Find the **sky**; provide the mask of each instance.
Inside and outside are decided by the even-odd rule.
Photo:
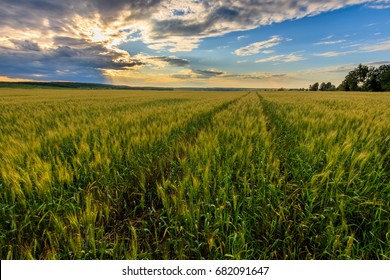
[[[365,1],[357,0],[294,0],[290,1],[230,0],[213,1],[201,0],[71,0],[64,1],[49,0],[0,0],[0,81],[65,81],[103,83],[134,86],[190,87],[306,88],[315,82],[331,82],[338,86],[347,73],[361,63],[370,66],[390,64],[390,0]]]

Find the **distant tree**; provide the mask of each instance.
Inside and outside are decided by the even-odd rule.
[[[336,87],[329,82],[326,83],[322,82],[319,88],[320,91],[332,91],[336,90]]]
[[[327,90],[330,91],[335,91],[336,90],[336,86],[331,84],[329,81],[326,85]]]
[[[386,65],[383,65],[379,67],[379,80],[381,87],[382,91],[390,91],[390,64]]]
[[[312,91],[318,91],[319,87],[319,83],[318,82],[314,83],[314,84],[309,86],[309,90]]]
[[[382,91],[381,83],[380,80],[381,80],[380,75],[381,77],[380,69],[378,68],[370,67],[369,70],[368,74],[367,72],[367,77],[363,87],[366,91]]]
[[[346,91],[345,86],[344,80],[337,88],[338,91]]]
[[[382,65],[378,68],[365,66],[359,63],[359,66],[353,70],[349,72],[341,84],[339,85],[338,90],[351,91],[386,91],[390,91],[390,65]]]
[[[343,90],[348,91],[359,91],[366,90],[365,87],[367,76],[370,70],[367,66],[360,64],[359,65],[359,66],[353,70],[349,72],[340,86]]]

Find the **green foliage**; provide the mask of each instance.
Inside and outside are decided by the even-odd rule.
[[[336,87],[329,82],[326,83],[322,82],[319,89],[321,91],[335,91],[336,89]]]
[[[312,91],[318,91],[319,87],[319,83],[318,82],[314,83],[314,84],[309,86],[309,90]]]
[[[382,91],[390,91],[390,65],[383,65],[377,68],[373,67],[370,67],[360,64],[357,68],[349,72],[348,74],[338,88],[339,90],[350,91],[371,91],[375,92]]]
[[[194,92],[70,90],[38,90],[0,89],[0,259],[390,259],[390,253],[390,176],[390,125],[390,96],[385,93],[360,94],[344,93],[311,94],[304,92]]]
[[[377,83],[379,83],[380,84],[382,92],[383,91],[390,91],[390,65],[383,65],[379,67],[377,71],[379,73],[375,76]]]
[[[312,85],[309,86],[309,90],[312,91],[335,91],[336,89],[336,87],[329,82],[326,83],[322,82],[320,86],[318,82],[317,82]]]

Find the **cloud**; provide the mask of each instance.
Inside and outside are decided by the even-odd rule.
[[[320,39],[322,40],[328,40],[334,37],[334,35],[329,35],[323,38]]]
[[[235,31],[240,31],[247,30],[262,26],[289,20],[299,19],[308,16],[313,16],[325,12],[331,11],[352,5],[365,3],[368,1],[358,0],[333,0],[325,1],[321,0],[311,1],[307,0],[301,1],[262,1],[244,0],[238,1],[234,0],[216,1],[193,1],[186,4],[188,12],[182,13],[178,16],[172,18],[172,11],[177,10],[183,10],[183,5],[182,1],[162,1],[159,13],[155,15],[151,15],[151,19],[144,31],[145,39],[148,44],[154,44],[154,48],[170,48],[174,51],[187,51],[192,49],[184,42],[190,38],[192,39],[192,48],[196,48],[201,40],[208,37],[220,36]],[[180,46],[185,46],[184,50]]]
[[[275,55],[277,56],[272,56],[267,58],[261,59],[254,61],[257,63],[261,63],[274,61],[278,61],[282,60],[285,56],[286,55]]]
[[[373,1],[365,5],[365,7],[373,9],[386,9],[390,8],[390,1],[388,0],[376,0],[378,1]]]
[[[290,54],[288,55],[286,55],[282,61],[287,62],[293,62],[305,60],[305,58],[300,55]]]
[[[257,60],[254,62],[259,63],[272,62],[279,61],[286,62],[286,63],[299,61],[304,60],[306,59],[300,55],[296,55],[295,53],[290,53],[292,54],[284,55],[277,55],[262,59]]]
[[[374,66],[376,67],[386,64],[390,64],[390,60],[385,60],[381,61],[376,61],[363,63],[370,66]]]
[[[169,47],[177,51],[184,45],[184,50],[190,50],[189,44],[183,42],[188,40],[192,42],[191,47],[196,48],[202,39],[213,36],[218,36],[235,31],[247,30],[277,22],[306,17],[356,4],[369,2],[360,0],[330,0],[325,2],[321,0],[309,1],[263,1],[243,0],[207,1],[149,0],[119,0],[115,1],[97,0],[69,0],[65,2],[60,2],[52,0],[3,0],[0,9],[0,26],[16,30],[29,29],[45,37],[55,34],[59,36],[72,34],[78,37],[88,37],[88,33],[93,33],[92,28],[96,28],[111,41],[126,40],[127,35],[139,31],[143,41],[156,47],[163,48]]]
[[[41,49],[37,43],[27,40],[11,40],[13,39],[9,40],[14,44],[16,48],[25,51],[40,51]]]
[[[82,47],[88,44],[90,44],[90,42],[88,42],[88,40],[82,38],[78,38],[62,36],[57,36],[53,38],[53,41],[54,45],[59,46],[79,47]]]
[[[235,31],[243,31],[275,23],[307,17],[357,4],[374,2],[358,0],[324,0],[282,1],[228,0],[221,1],[199,0],[188,1],[174,0],[119,0],[115,1],[97,0],[70,0],[66,1],[46,0],[2,0],[0,7],[0,75],[11,75],[22,78],[29,78],[33,75],[53,79],[93,79],[100,81],[108,70],[117,71],[126,71],[143,67],[153,62],[171,66],[188,67],[187,62],[179,58],[166,56],[164,57],[143,59],[132,56],[119,48],[123,43],[134,40],[134,35],[151,49],[156,51],[167,50],[171,52],[190,51],[198,47],[205,38],[220,36]],[[235,51],[237,55],[251,55],[280,43],[280,37],[273,37],[268,40],[252,44]],[[298,61],[299,56],[285,56],[284,62]],[[205,78],[213,73],[204,73]],[[374,3],[387,3],[385,0]]]
[[[328,67],[316,68],[302,71],[295,73],[298,75],[304,76],[305,75],[310,75],[317,74],[322,75],[330,73],[338,73],[336,74],[343,73],[347,73],[355,68],[358,65],[350,64],[347,64],[343,65],[339,65]]]
[[[134,58],[139,60],[146,64],[153,65],[151,66],[155,66],[158,68],[163,68],[168,66],[181,67],[185,67],[190,65],[190,64],[189,60],[181,58],[174,56],[151,56],[143,54],[139,54],[134,57]]]
[[[2,40],[0,40],[0,74],[9,75],[22,78],[38,77],[43,79],[64,80],[83,80],[104,81],[102,74],[106,69],[119,70],[131,69],[147,65],[143,61],[133,58],[126,52],[118,48],[118,44],[125,41],[129,33],[134,34],[134,29],[130,26],[135,23],[134,18],[140,19],[141,11],[152,10],[157,1],[117,1],[110,3],[111,7],[107,7],[107,1],[82,1],[70,0],[64,3],[50,0],[3,0],[0,9],[0,30],[2,34]]]
[[[243,80],[241,79],[250,80],[259,80],[276,79],[286,77],[286,74],[282,74],[260,73],[257,72],[248,74],[239,74],[231,73],[219,70],[211,69],[204,70],[196,69],[188,69],[182,71],[178,74],[171,75],[171,77],[178,79],[185,80],[191,80],[193,81],[207,79],[217,79],[221,78],[231,80]]]
[[[316,68],[303,71],[296,72],[295,75],[303,76],[319,74],[321,77],[321,75],[332,74],[337,74],[337,76],[342,77],[341,79],[349,72],[355,69],[355,68],[359,65],[350,63],[351,64],[346,64],[320,68]],[[390,64],[390,61],[386,60],[382,61],[373,61],[363,62],[360,64],[371,66],[378,67],[385,64]],[[342,75],[338,74],[342,73]]]
[[[207,70],[205,70],[193,69],[192,71],[196,74],[198,78],[209,78],[219,76],[225,75],[226,73],[226,72],[218,70],[211,69]]]
[[[313,54],[314,56],[327,57],[335,57],[349,54],[357,52],[355,51],[349,51],[343,52],[329,51],[331,52],[317,53]]]
[[[275,79],[283,78],[287,76],[286,74],[278,74],[264,73],[260,73],[254,72],[256,73],[244,74],[226,74],[225,77],[238,79],[255,80],[264,80]]]
[[[372,45],[361,46],[359,50],[363,52],[370,52],[383,51],[390,50],[390,40],[386,40],[388,41],[382,41]]]
[[[145,63],[137,59],[130,57],[128,53],[117,50],[111,50],[102,45],[89,43],[82,40],[72,40],[73,44],[67,45],[60,45],[54,48],[31,51],[31,48],[35,48],[34,44],[19,42],[17,50],[3,48],[0,52],[0,75],[12,76],[20,78],[40,78],[46,80],[88,80],[92,79],[93,81],[102,82],[102,70],[107,69],[123,70],[143,66]],[[20,51],[20,45],[24,48]]]
[[[313,54],[314,56],[327,57],[334,57],[346,55],[356,53],[365,53],[382,51],[386,51],[390,50],[390,40],[387,40],[383,41],[379,41],[375,43],[371,44],[364,45],[356,44],[349,47],[356,47],[354,50],[341,52],[335,51],[326,52],[322,53],[317,53]]]
[[[156,60],[163,61],[167,63],[171,66],[176,66],[180,67],[187,66],[189,65],[189,61],[186,59],[179,58],[175,56],[161,56],[159,57],[154,57],[151,59]]]
[[[256,42],[244,47],[238,49],[234,51],[235,54],[239,56],[246,56],[255,54],[259,53],[264,49],[266,49],[279,45],[281,40],[283,39],[278,36],[274,36],[269,39],[265,41]]]
[[[148,46],[148,48],[159,51],[162,50],[166,50],[170,52],[176,52],[191,51],[199,46],[200,41],[202,40],[198,37],[195,36],[188,38],[175,37],[171,37],[171,39],[156,39],[150,40],[152,39],[146,39],[145,42]]]
[[[3,82],[31,82],[36,80],[30,79],[15,78],[11,77],[5,76],[0,76],[0,81]]]
[[[339,44],[347,41],[345,40],[336,40],[334,41],[327,41],[314,43],[314,45],[328,45]]]
[[[194,76],[190,74],[174,74],[169,77],[171,77],[177,79],[184,80],[188,80],[194,78]]]
[[[240,40],[245,39],[250,37],[246,35],[240,35],[242,36],[238,36],[237,39],[238,40]]]
[[[181,80],[193,80],[191,81],[209,79],[213,78],[224,77],[229,74],[228,73],[224,71],[212,69],[205,69],[207,70],[199,69],[186,69],[179,72],[180,73],[170,75],[170,77]]]

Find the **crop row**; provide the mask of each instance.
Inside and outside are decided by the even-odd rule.
[[[386,259],[390,257],[389,223],[390,200],[389,97],[385,94],[320,94],[293,92],[141,92],[113,91],[23,91],[0,92],[0,255],[2,259],[205,259]]]

